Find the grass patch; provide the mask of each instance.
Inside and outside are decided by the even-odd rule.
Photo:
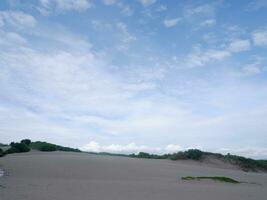
[[[188,176],[180,178],[183,180],[204,180],[202,179],[207,180],[211,180],[230,183],[236,183],[234,184],[240,183],[240,182],[234,179],[228,177],[216,176],[209,177],[207,176],[194,177],[190,176]]]

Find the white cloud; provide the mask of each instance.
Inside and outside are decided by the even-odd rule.
[[[42,15],[47,15],[54,9],[61,11],[68,11],[72,10],[79,11],[84,11],[91,7],[91,4],[89,0],[39,0],[40,2],[41,7],[38,8]]]
[[[153,147],[145,145],[138,145],[135,143],[134,142],[126,144],[115,144],[103,145],[95,141],[92,141],[87,144],[81,147],[81,148],[83,151],[92,152],[105,152],[118,153],[122,153],[126,154],[144,152],[160,154],[167,153],[172,153],[180,151],[184,150],[183,149],[180,145],[175,144],[171,144],[167,145],[164,147]]]
[[[157,0],[137,0],[145,7],[149,6],[155,3],[156,3]]]
[[[176,18],[172,19],[165,19],[163,22],[163,24],[166,25],[164,26],[168,28],[176,26],[179,21],[181,21],[181,19],[179,18]]]
[[[174,144],[170,144],[166,146],[164,150],[165,150],[166,153],[172,153],[182,151],[183,149],[180,145]]]
[[[82,147],[80,148],[84,151],[93,152],[104,152],[121,153],[125,153],[125,154],[129,153],[148,152],[159,152],[160,149],[158,148],[152,148],[145,145],[138,145],[134,143],[131,143],[123,145],[119,144],[101,145],[98,142],[92,141]]]
[[[213,16],[215,12],[216,4],[205,4],[197,6],[192,6],[186,7],[184,11],[185,15],[185,17],[189,18],[201,16],[201,17],[206,16]]]
[[[232,41],[229,45],[229,51],[234,52],[239,52],[249,50],[251,45],[250,46],[250,41],[248,40],[244,40],[239,39]]]
[[[203,66],[210,63],[211,62],[217,61],[221,61],[227,58],[228,58],[236,53],[249,50],[251,46],[250,41],[248,40],[247,40],[238,39],[234,40],[228,44],[227,44],[225,48],[217,49],[208,49],[204,50],[199,48],[200,47],[195,48],[193,52],[189,54],[188,55],[185,59],[185,66],[192,68],[192,67]]]
[[[134,11],[129,5],[125,5],[121,3],[119,3],[118,6],[121,10],[121,13],[126,16],[132,16],[134,12]]]
[[[120,46],[120,48],[125,49],[127,49],[129,45],[129,43],[133,42],[134,41],[138,39],[135,36],[129,32],[126,24],[122,22],[118,22],[116,25],[116,26],[118,30],[120,35],[120,39],[122,43]]]
[[[223,49],[224,50],[210,49],[202,51],[200,49],[196,49],[196,50],[188,55],[185,60],[185,66],[187,66],[191,68],[199,66],[203,66],[211,62],[216,61],[220,61],[226,58],[231,56],[231,52],[228,51]]]
[[[8,46],[18,44],[24,43],[23,44],[27,43],[27,40],[17,33],[13,32],[5,32],[0,30],[0,44],[2,45],[6,45]]]
[[[253,39],[254,45],[259,46],[263,46],[267,45],[267,29],[261,29],[263,30],[258,30],[253,33],[252,36]]]
[[[35,26],[37,22],[35,18],[32,16],[23,12],[19,11],[0,11],[0,27],[6,25],[10,25],[16,28],[31,27]]]
[[[258,57],[254,58],[254,61],[249,64],[245,65],[242,69],[244,74],[247,75],[253,75],[258,74],[264,71],[265,69],[263,68],[265,68],[263,63],[264,59],[260,57]]]
[[[204,27],[208,27],[213,26],[216,24],[216,20],[214,19],[206,19],[208,20],[203,20],[205,21],[201,22],[200,26]]]
[[[250,64],[243,67],[243,69],[244,73],[248,75],[259,74],[261,72],[261,68],[259,67],[262,67],[257,64]]]

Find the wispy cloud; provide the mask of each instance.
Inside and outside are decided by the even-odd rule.
[[[254,44],[258,46],[263,46],[267,45],[267,29],[259,29],[261,30],[256,30],[252,35]]]
[[[54,10],[61,11],[68,11],[72,10],[79,11],[84,11],[91,7],[91,4],[89,0],[39,0],[40,2],[40,7],[37,7],[41,14],[46,15],[47,15]]]
[[[163,22],[163,24],[166,26],[164,27],[170,28],[176,26],[179,21],[181,21],[181,18],[175,18],[173,19],[165,19]]]
[[[9,25],[14,27],[16,28],[31,27],[35,26],[37,22],[33,16],[20,11],[0,11],[0,27],[5,25]]]
[[[229,51],[234,52],[239,52],[249,50],[251,46],[250,43],[250,42],[251,41],[247,40],[238,39],[233,41],[229,44]]]
[[[210,27],[215,25],[216,24],[216,20],[214,19],[206,19],[208,20],[203,20],[205,21],[201,22],[200,26],[205,27]]]
[[[211,62],[217,61],[221,61],[233,55],[233,54],[249,50],[251,46],[250,42],[249,40],[235,39],[236,40],[232,40],[229,44],[225,45],[226,47],[219,49],[209,49],[203,50],[198,47],[195,48],[192,53],[191,53],[186,57],[185,61],[185,65],[189,67],[192,67],[203,66],[210,63]]]

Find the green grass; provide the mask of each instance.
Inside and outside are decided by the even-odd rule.
[[[207,180],[212,180],[217,181],[230,183],[234,183],[236,184],[241,182],[238,181],[228,177],[215,176],[209,177],[203,176],[197,177],[188,176],[180,178],[183,180],[204,180],[202,179],[206,180],[209,179]]]

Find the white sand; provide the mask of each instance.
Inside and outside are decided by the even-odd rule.
[[[32,152],[30,153],[9,155],[0,159],[0,165],[8,172],[8,176],[0,177],[0,195],[0,200],[90,200],[192,200],[262,200],[267,197],[267,174],[261,173],[248,173],[231,169],[221,169],[205,166],[201,166],[193,162],[174,161],[164,160],[152,160],[105,156],[98,156],[80,153],[70,153],[56,152],[50,153]],[[258,183],[256,184],[237,184],[223,183],[211,181],[185,181],[181,180],[181,176],[227,176],[241,181]]]

